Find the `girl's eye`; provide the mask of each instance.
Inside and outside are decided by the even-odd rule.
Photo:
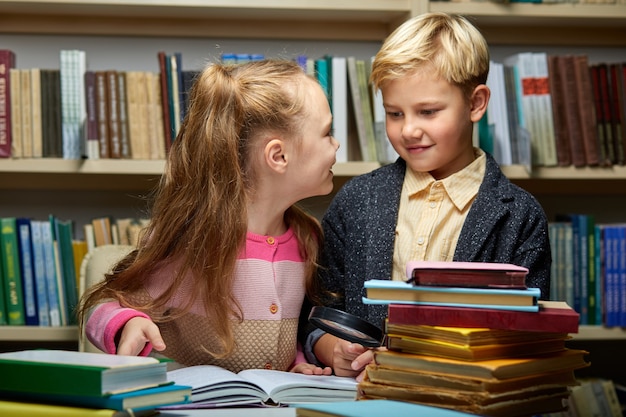
[[[388,117],[397,118],[402,116],[402,112],[387,112]]]

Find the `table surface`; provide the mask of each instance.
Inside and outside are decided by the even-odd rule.
[[[289,407],[253,407],[251,408],[235,408],[213,409],[200,409],[178,410],[164,410],[160,411],[159,417],[182,417],[186,416],[191,417],[200,417],[204,416],[209,417],[238,417],[242,416],[263,417],[273,417],[277,416],[282,417],[296,417],[296,409]]]

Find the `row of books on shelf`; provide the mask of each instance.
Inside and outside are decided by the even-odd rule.
[[[365,281],[366,296],[364,301],[388,305],[388,314],[385,322],[386,350],[374,350],[374,361],[366,367],[365,376],[359,387],[359,398],[399,400],[486,416],[524,416],[564,411],[572,387],[579,385],[574,371],[590,366],[586,351],[566,347],[569,334],[578,332],[579,315],[564,302],[539,301],[537,294],[523,285],[528,270],[506,264],[410,262],[407,266],[407,282],[379,281]],[[440,277],[453,276],[454,280],[421,280],[425,269],[431,272],[436,264],[440,265],[437,271]],[[517,309],[521,305],[530,305],[526,308]],[[425,297],[426,293],[438,295]]]
[[[42,220],[19,217],[0,217],[1,232],[0,237],[0,325],[62,326],[76,324],[74,312],[78,299],[81,262],[88,251],[97,246],[108,244],[121,244],[136,245],[140,231],[146,224],[145,220],[127,218],[114,220],[109,217],[94,218],[92,222],[83,226],[85,239],[76,239],[74,222],[70,220],[61,220],[51,214],[48,219]]]
[[[176,136],[186,113],[188,92],[199,70],[183,70],[181,53],[167,54],[160,50],[156,55],[159,71],[145,71],[93,70],[87,68],[85,51],[76,50],[61,50],[59,69],[30,68],[24,69],[17,68],[15,54],[9,50],[0,50],[0,79],[6,88],[1,105],[5,108],[0,125],[3,140],[0,144],[0,157],[27,158],[52,157],[70,159],[89,158],[164,159],[169,147]],[[370,87],[367,81],[369,61],[348,57],[325,57],[314,59],[299,55],[295,60],[309,73],[319,80],[331,104],[334,117],[334,132],[341,145],[337,158],[339,163],[350,160],[385,161],[395,159],[393,150],[386,140],[383,124],[384,113],[379,99],[376,130],[373,115]],[[239,54],[223,54],[221,60],[227,64],[235,64],[263,58],[261,55]],[[358,139],[348,139],[349,122],[353,122]]]
[[[593,215],[577,213],[557,216],[557,220],[549,224],[552,258],[552,266],[551,299],[566,300],[580,315],[582,325],[602,325],[610,327],[626,327],[626,224],[596,222]]]
[[[479,142],[482,148],[492,153],[501,165],[518,164],[532,166],[608,166],[625,163],[626,119],[626,65],[622,62],[603,62],[591,63],[586,54],[571,55],[550,54],[543,52],[522,52],[507,57],[501,62],[491,61],[487,83],[492,93],[486,116],[479,123]]]
[[[186,96],[199,70],[183,70],[182,53],[156,52],[159,72],[145,71],[93,70],[86,68],[85,51],[60,51],[60,69],[17,69],[15,54],[9,50],[0,50],[0,65],[10,70],[0,74],[6,87],[4,123],[0,123],[5,140],[0,145],[0,156],[30,157],[163,159],[186,114]],[[522,52],[507,57],[501,62],[491,61],[487,83],[492,92],[487,114],[477,126],[476,143],[494,156],[501,165],[554,166],[607,166],[625,163],[626,119],[626,65],[622,62],[606,62],[590,63],[586,54],[562,55],[540,52]],[[389,162],[398,156],[387,140],[384,124],[385,116],[381,95],[368,83],[371,59],[329,55],[315,58],[302,55],[295,58],[305,71],[317,78],[327,95],[334,118],[334,133],[341,146],[337,157],[338,163],[353,160]],[[223,54],[222,62],[233,64],[263,58],[253,54]]]

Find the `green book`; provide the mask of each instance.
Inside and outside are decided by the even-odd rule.
[[[16,221],[15,217],[0,218],[0,240],[2,263],[2,283],[4,291],[4,299],[6,311],[6,320],[9,325],[24,325],[25,321],[24,304],[22,288],[19,253]]]
[[[85,352],[58,350],[36,349],[13,352],[0,353],[0,391],[67,395],[100,396],[109,395],[168,384],[166,368],[166,363],[151,357],[130,356]]]

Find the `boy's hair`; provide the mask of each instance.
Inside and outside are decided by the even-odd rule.
[[[435,70],[438,76],[450,83],[458,86],[468,98],[475,87],[486,82],[489,66],[489,53],[486,41],[477,28],[462,16],[443,13],[426,13],[415,17],[403,23],[385,40],[374,60],[370,79],[374,86],[379,89],[388,81],[412,74],[421,69]]]
[[[302,120],[306,115],[306,104],[303,86],[307,76],[296,63],[285,60],[266,60],[246,64],[227,66],[219,64],[208,65],[197,77],[189,93],[189,108],[178,135],[172,143],[164,173],[155,192],[150,223],[136,251],[120,262],[103,283],[88,292],[80,307],[81,325],[90,308],[108,299],[118,299],[122,305],[149,312],[153,320],[157,322],[180,316],[190,309],[195,301],[203,303],[208,316],[213,319],[217,338],[222,345],[205,347],[217,357],[226,357],[233,351],[235,343],[231,325],[233,317],[241,318],[241,310],[233,297],[232,290],[236,261],[245,245],[247,229],[247,203],[255,185],[255,163],[258,151],[272,132],[297,141],[301,139]],[[322,231],[318,221],[295,205],[285,212],[285,220],[297,236],[306,266],[307,295],[315,295],[316,263]],[[165,291],[157,298],[149,302],[136,298],[148,278],[173,261],[177,262],[176,275],[163,278]],[[165,318],[157,313],[163,311],[187,278],[192,280],[193,293],[189,295],[186,306]]]

